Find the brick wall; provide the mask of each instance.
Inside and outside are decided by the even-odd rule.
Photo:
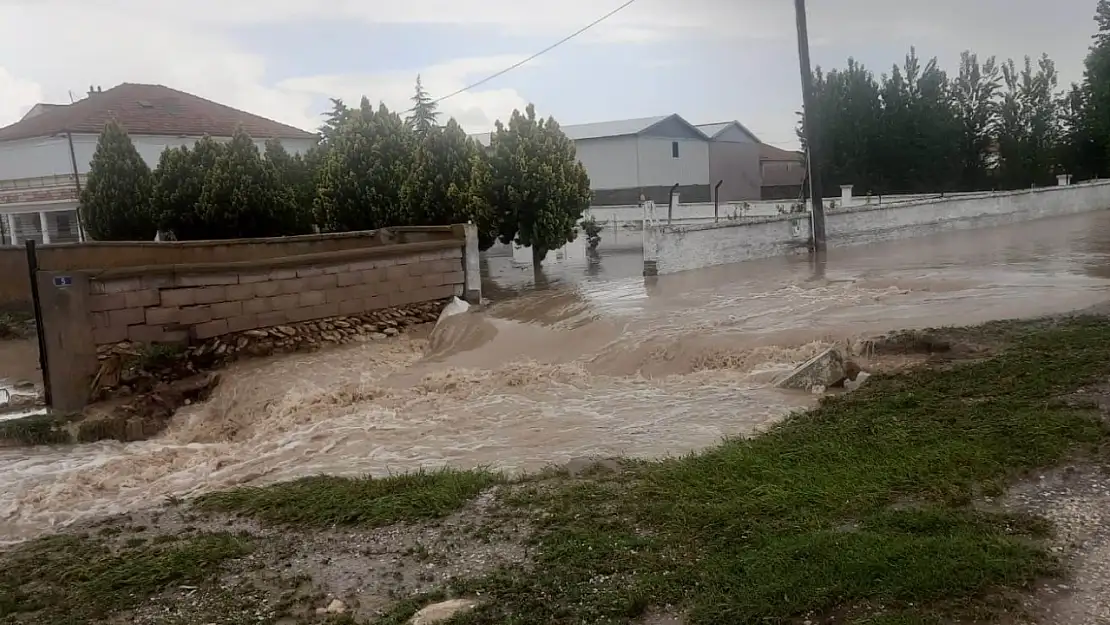
[[[88,306],[96,346],[124,341],[153,342],[184,342],[207,339],[218,335],[342,315],[353,315],[384,308],[463,295],[465,278],[463,240],[422,242],[241,263],[188,265],[107,270],[90,276]]]

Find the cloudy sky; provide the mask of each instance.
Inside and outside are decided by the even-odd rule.
[[[161,83],[307,129],[315,128],[330,95],[355,103],[361,95],[404,109],[418,73],[433,96],[450,93],[531,55],[620,5],[624,0],[91,0],[0,0],[0,126],[13,122],[37,101],[68,103],[70,91],[79,98],[93,83],[106,89],[121,82]],[[790,147],[800,98],[792,1],[788,0],[640,0],[581,37],[500,78],[441,103],[441,109],[472,131],[482,131],[528,101],[565,124],[675,113],[697,123],[737,118],[766,142]],[[879,73],[900,60],[911,45],[953,69],[961,49],[1004,58],[1049,53],[1065,81],[1079,80],[1094,24],[1095,0],[966,0],[809,0],[813,63],[835,67],[852,55]]]

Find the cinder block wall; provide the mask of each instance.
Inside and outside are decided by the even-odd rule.
[[[406,244],[238,263],[129,268],[103,271],[89,276],[89,311],[94,343],[99,346],[124,341],[168,343],[183,343],[243,331],[344,315],[354,315],[385,308],[464,295],[464,240],[453,240]]]
[[[452,226],[387,227],[381,230],[266,238],[175,242],[92,242],[80,244],[40,245],[37,249],[38,268],[44,271],[103,269],[189,264],[222,263],[281,258],[292,256],[422,242],[458,240],[459,236]],[[31,309],[31,294],[26,252],[23,247],[2,246],[0,251],[0,309]]]

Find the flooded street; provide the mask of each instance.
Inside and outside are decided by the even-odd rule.
[[[180,412],[171,428],[158,439],[140,443],[101,443],[64,449],[0,449],[0,541],[18,540],[85,517],[156,504],[163,498],[314,474],[375,475],[443,465],[531,470],[579,456],[624,454],[641,457],[686,453],[716,443],[722,436],[754,434],[815,398],[773,390],[770,382],[827,346],[890,330],[1043,315],[1089,307],[1110,300],[1110,211],[835,251],[818,267],[804,257],[778,258],[644,280],[640,252],[624,252],[573,265],[550,264],[537,282],[532,270],[513,267],[508,257],[487,258],[485,294],[494,302],[485,312],[452,318],[436,332],[306,354],[239,363],[226,371],[211,400]]]

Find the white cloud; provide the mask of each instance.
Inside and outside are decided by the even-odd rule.
[[[134,5],[135,11],[120,10],[131,0],[42,0],[31,3],[20,0],[0,0],[0,127],[18,120],[37,101],[68,102],[70,90],[81,97],[91,82],[106,88],[122,82],[160,83],[306,129],[315,129],[319,123],[319,101],[322,96],[343,97],[354,104],[362,94],[401,109],[406,108],[417,72],[423,74],[426,87],[434,94],[447,94],[527,56],[460,59],[426,68],[416,67],[386,74],[357,76],[312,76],[275,83],[267,79],[267,60],[242,48],[224,31],[209,24],[203,0],[181,13],[176,2],[151,3],[157,10]],[[482,131],[526,102],[514,89],[501,87],[463,93],[441,104],[445,115],[454,116],[466,127]],[[276,1],[275,12],[311,6],[309,2]],[[238,4],[230,3],[231,19],[246,19]],[[243,5],[254,4],[259,16],[270,15],[252,0],[244,0]],[[66,20],[56,19],[64,11]]]
[[[459,59],[425,68],[414,68],[379,74],[361,75],[323,75],[288,79],[280,82],[278,88],[292,93],[341,98],[350,105],[355,105],[364,94],[373,103],[384,102],[390,109],[398,112],[408,110],[411,105],[416,74],[420,74],[423,86],[433,98],[445,97],[491,74],[520,61],[526,54],[515,56],[499,56]],[[529,102],[514,89],[478,89],[456,95],[440,103],[441,122],[453,116],[469,132],[481,132],[491,129],[496,119],[507,119],[513,109],[523,109]],[[522,67],[520,72],[538,63],[533,61]]]
[[[415,74],[421,72],[431,93],[444,95],[553,42],[619,5],[623,0],[425,0],[418,2],[377,0],[0,0],[0,124],[11,123],[37,101],[67,102],[69,89],[81,95],[91,81],[106,87],[124,81],[161,83],[305,128],[317,126],[320,96],[341,96],[353,102],[363,94],[398,108],[406,108]],[[1067,0],[1045,11],[1040,0],[934,0],[927,8],[915,3],[868,0],[810,0],[810,30],[817,62],[841,66],[843,58],[823,58],[822,48],[851,51],[877,69],[900,60],[901,49],[915,42],[923,56],[938,55],[950,71],[963,48],[1003,57],[1048,52],[1056,61],[1065,81],[1078,79],[1093,23],[1094,0]],[[285,34],[297,26],[330,20],[377,25],[425,23],[492,26],[500,32],[528,36],[532,41],[519,57],[469,58],[382,74],[308,76],[274,83],[274,66],[234,41],[233,27],[283,24]],[[645,64],[664,62],[650,47],[659,40],[682,37],[693,43],[724,39],[775,40],[773,54],[720,55],[691,61],[718,64],[724,76],[733,68],[770,67],[785,77],[795,73],[792,46],[794,22],[792,2],[779,0],[639,0],[575,43],[643,44]],[[489,89],[480,88],[445,101],[441,109],[471,129],[481,129],[525,103],[527,95],[512,88],[512,74]],[[760,98],[744,109],[762,108],[771,130],[792,121],[792,108],[782,102],[797,100],[796,79],[753,85]],[[688,103],[668,106],[695,108],[699,92],[690,90]],[[872,53],[898,48],[896,59]]]
[[[36,103],[44,98],[41,86],[28,80],[18,78],[12,75],[2,67],[0,67],[0,126],[4,125],[5,120],[15,120],[21,117]]]

